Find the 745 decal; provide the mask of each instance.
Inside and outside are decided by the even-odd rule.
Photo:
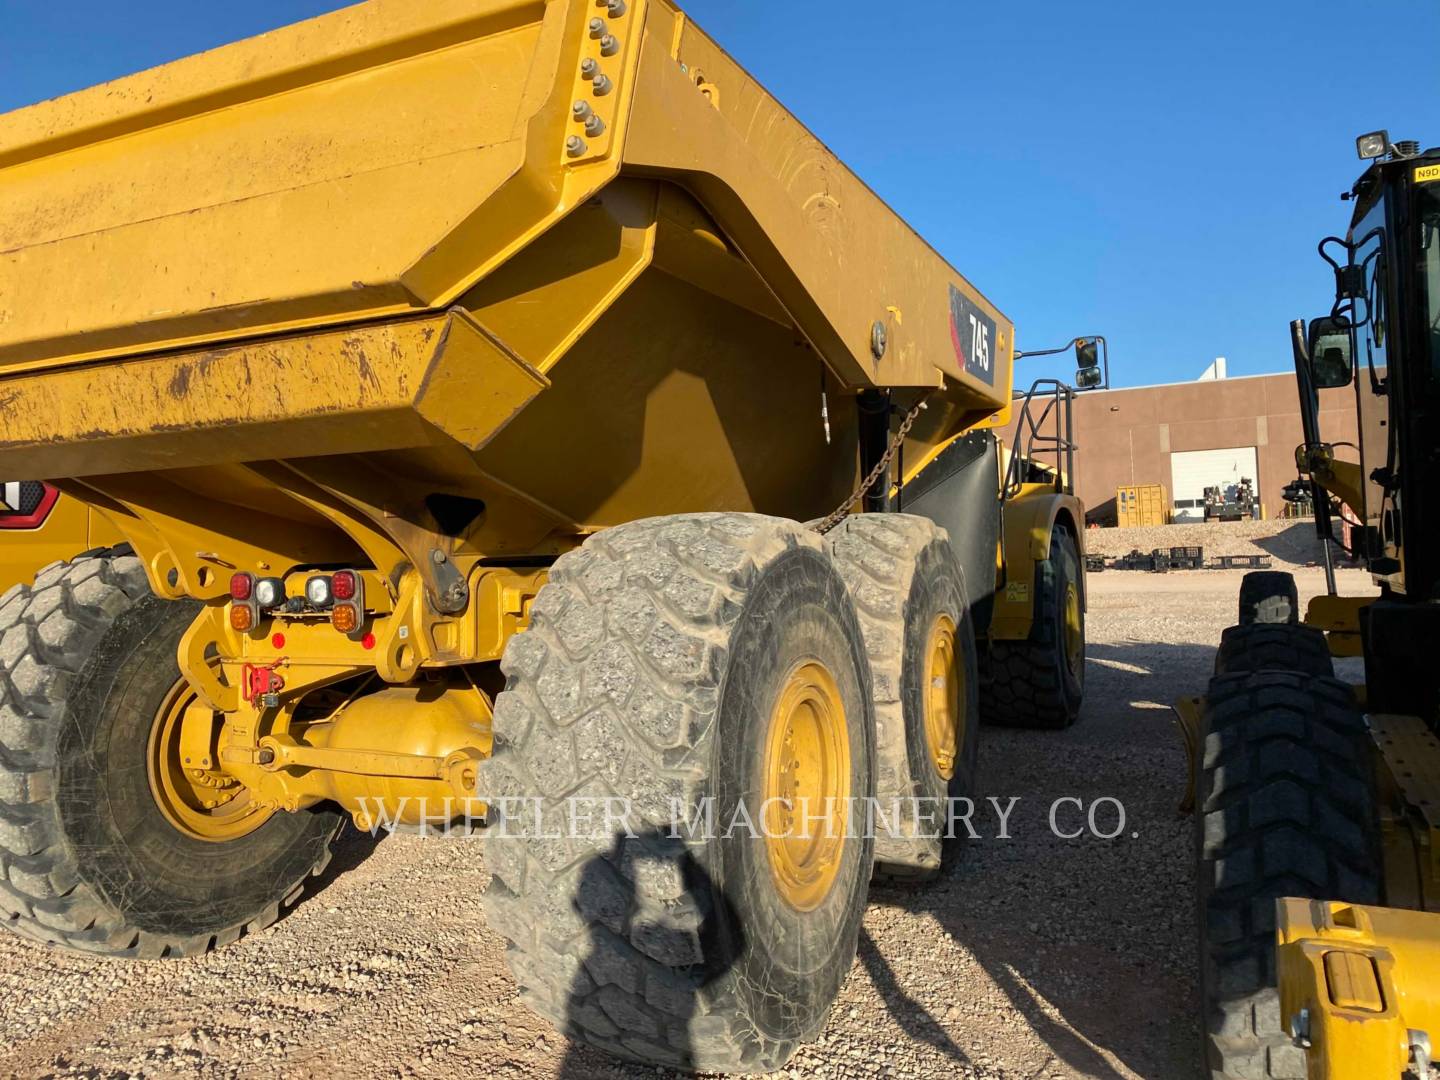
[[[950,289],[951,333],[957,356],[966,372],[989,385],[994,386],[995,372],[993,358],[997,331],[995,321],[952,284]]]

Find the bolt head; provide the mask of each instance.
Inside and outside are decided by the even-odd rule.
[[[598,96],[604,96],[609,94],[613,88],[613,83],[608,75],[600,74],[595,77],[593,84],[594,93]]]
[[[613,18],[617,18],[621,17],[626,13],[627,7],[625,0],[609,0],[606,4],[609,15]]]
[[[878,360],[883,358],[888,348],[888,332],[885,323],[878,321],[873,324],[871,346],[874,357]]]
[[[572,112],[576,120],[584,122],[593,114],[593,109],[587,101],[581,100],[577,100],[572,107]]]
[[[590,33],[592,37],[598,38],[604,35],[607,31],[607,25],[604,19],[596,17],[590,20],[589,27]]]
[[[614,35],[606,34],[600,38],[600,47],[602,55],[607,57],[615,55],[619,52],[619,41]]]
[[[593,79],[599,72],[599,65],[598,61],[591,57],[586,57],[581,63],[581,68],[582,76],[587,79]]]
[[[601,136],[606,129],[603,119],[597,115],[592,114],[586,122],[585,127],[586,134],[593,138]]]

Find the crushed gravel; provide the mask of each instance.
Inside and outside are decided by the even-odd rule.
[[[1207,559],[1231,555],[1263,555],[1271,558],[1276,568],[1290,568],[1318,565],[1323,555],[1313,521],[1308,519],[1180,524],[1143,528],[1104,528],[1086,530],[1086,553],[1112,559],[1127,555],[1136,549],[1147,555],[1160,547],[1202,546]]]
[[[986,837],[967,846],[934,885],[874,890],[854,970],[819,1042],[803,1049],[781,1077],[1147,1078],[1181,1080],[1198,1076],[1190,823],[1177,815],[1187,765],[1165,703],[1203,690],[1221,630],[1234,621],[1239,572],[1202,572],[1164,575],[1108,573],[1091,577],[1087,703],[1080,724],[1064,733],[985,730],[981,739],[985,794],[1013,807],[1005,840],[983,807],[972,820]],[[184,961],[114,962],[55,952],[0,933],[0,1076],[405,1077],[620,1078],[675,1075],[667,1070],[638,1070],[574,1048],[518,1003],[500,941],[479,916],[484,842],[392,836],[378,842],[348,834],[325,881],[278,924],[215,955]],[[1114,839],[1059,839],[1047,824],[1052,803],[1065,797],[1123,802],[1127,824]],[[1086,820],[1072,802],[1060,806],[1061,829],[1072,832]],[[1318,592],[1322,578],[1314,570],[1299,573],[1302,594]],[[1113,805],[1103,804],[1096,821],[1106,833],[1117,823]],[[1348,570],[1341,578],[1349,591],[1368,588],[1368,577]]]

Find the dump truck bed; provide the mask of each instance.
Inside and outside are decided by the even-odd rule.
[[[641,0],[607,23],[619,52],[605,57],[587,25],[606,11],[582,0],[378,0],[0,117],[0,364],[13,371],[444,308],[622,172],[664,174],[690,187],[836,366],[881,384],[934,385],[940,370],[1003,404],[1003,380],[967,374],[950,338],[950,284],[1002,325],[1005,320],[770,96],[669,3]],[[576,99],[590,103],[606,130],[589,137],[570,111]],[[875,321],[892,322],[887,358],[877,366],[869,351]],[[614,89],[600,97],[579,67],[594,59]],[[1003,356],[1011,337],[1004,326],[991,355]],[[585,140],[583,154],[566,153],[571,136]]]
[[[587,0],[376,0],[0,118],[0,472],[85,483],[68,489],[117,516],[158,499],[179,519],[202,516],[191,495],[237,503],[253,514],[330,527],[258,462],[324,459],[328,486],[373,491],[379,475],[396,491],[471,500],[490,509],[488,532],[469,538],[490,554],[530,550],[552,533],[581,533],[639,516],[702,509],[757,510],[800,518],[828,511],[856,482],[854,410],[838,402],[864,388],[896,389],[904,406],[932,394],[904,452],[916,468],[945,441],[1000,414],[1010,401],[1013,325],[679,10],[665,0],[628,0],[612,14]],[[386,512],[419,513],[397,494]]]

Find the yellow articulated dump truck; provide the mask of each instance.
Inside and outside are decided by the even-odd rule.
[[[0,604],[0,918],[26,938],[117,957],[191,956],[268,924],[322,865],[339,825],[484,831],[490,925],[506,937],[524,999],[571,1037],[646,1062],[739,1072],[775,1068],[819,1029],[852,961],[872,871],[920,879],[939,868],[947,799],[973,793],[979,717],[1057,727],[1075,720],[1084,683],[1083,511],[1070,488],[1067,386],[1013,403],[1014,326],[673,5],[663,0],[378,0],[0,118],[0,475],[44,479],[123,543],[48,567]],[[1002,454],[996,438],[1017,409],[1048,433]],[[1081,386],[1101,381],[1096,341],[1080,340]]]

